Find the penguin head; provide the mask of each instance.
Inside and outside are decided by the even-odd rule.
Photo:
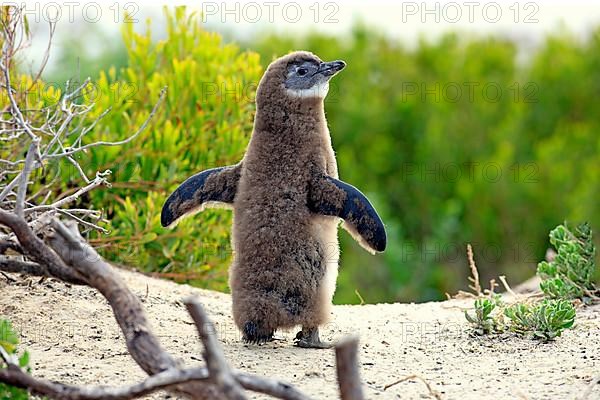
[[[346,62],[339,60],[328,62],[324,62],[314,54],[304,51],[296,51],[273,61],[267,69],[258,87],[257,102],[272,100],[279,98],[288,100],[292,99],[323,100],[327,94],[329,87],[329,80],[346,66]]]

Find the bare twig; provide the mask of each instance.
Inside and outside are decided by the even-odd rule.
[[[107,170],[103,172],[98,172],[95,179],[90,182],[85,186],[79,189],[74,193],[55,202],[47,206],[35,206],[27,209],[27,213],[35,212],[42,209],[53,208],[59,208],[77,199],[82,195],[104,184],[108,184],[107,178],[105,177],[111,173],[111,170]]]
[[[11,192],[17,185],[19,182],[22,171],[21,170],[9,184],[5,186],[5,187],[0,193],[0,202],[2,202]]]
[[[20,178],[20,182],[17,194],[17,201],[15,207],[15,211],[18,216],[23,216],[23,212],[25,199],[29,182],[29,176],[33,168],[34,158],[33,158],[36,151],[38,151],[38,146],[39,142],[33,141],[30,145],[29,149],[26,156],[25,164],[21,173]]]
[[[482,296],[482,291],[480,283],[478,271],[475,263],[472,249],[471,244],[467,244],[467,253],[469,265],[471,272],[472,276],[468,278],[473,285],[468,286],[475,292],[477,296]]]
[[[391,387],[406,381],[411,380],[417,379],[424,383],[428,391],[430,396],[432,396],[436,399],[438,400],[442,400],[442,398],[441,394],[433,389],[427,380],[420,376],[415,374],[412,374],[387,385],[384,387],[384,391],[390,388]]]
[[[141,382],[132,385],[120,387],[90,386],[75,386],[52,382],[44,379],[34,378],[20,369],[15,364],[11,364],[13,368],[5,370],[0,370],[0,382],[29,390],[36,394],[58,399],[87,400],[128,400],[146,395],[161,389],[166,389],[194,381],[202,381],[207,379],[208,372],[203,368],[196,368],[185,370],[169,369],[147,378]]]
[[[511,289],[506,280],[506,278],[504,275],[500,275],[499,278],[499,279],[506,290],[510,295],[516,298],[519,296]]]
[[[22,114],[13,95],[13,91],[10,83],[9,60],[8,56],[7,54],[4,61],[0,63],[0,68],[4,74],[7,95],[11,104],[11,112],[14,116],[16,120],[30,137],[33,142],[39,142],[40,138],[36,135],[33,132],[29,126],[25,121],[25,119]],[[9,45],[6,41],[2,53],[8,54],[8,50],[5,49]]]
[[[311,398],[304,394],[294,387],[287,383],[268,378],[263,378],[257,379],[257,377],[247,374],[237,372],[235,375],[236,379],[245,389],[261,393],[267,394],[273,397],[286,400],[311,400]]]
[[[63,157],[69,155],[95,147],[100,146],[117,146],[125,144],[130,142],[136,138],[139,134],[143,132],[149,123],[156,113],[159,107],[162,103],[164,99],[166,92],[166,87],[161,90],[159,97],[159,100],[157,101],[148,117],[142,124],[134,134],[124,140],[111,142],[105,141],[100,141],[92,143],[82,146],[69,149],[61,153],[53,154],[48,157],[52,158]]]
[[[50,55],[50,51],[52,44],[52,40],[54,36],[56,26],[56,22],[49,21],[49,34],[48,43],[46,48],[44,54],[40,67],[36,75],[32,81],[32,83],[28,90],[29,92],[40,78],[47,64]]]

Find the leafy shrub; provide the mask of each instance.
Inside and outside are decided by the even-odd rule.
[[[17,355],[17,347],[19,343],[18,335],[14,330],[9,320],[0,319],[0,346],[11,356]],[[25,400],[29,398],[28,391],[1,383],[0,384],[0,399],[21,400]],[[29,361],[29,353],[25,350],[18,358],[18,363],[21,368],[25,368],[27,372],[30,372]],[[0,368],[5,368],[6,366],[0,360]]]
[[[557,250],[556,257],[551,262],[543,261],[538,264],[538,274],[542,279],[540,286],[541,290],[550,298],[577,299],[588,301],[592,298],[595,287],[593,280],[595,269],[595,247],[592,240],[592,232],[588,223],[582,223],[573,232],[565,225],[560,225],[550,232],[550,242]]]
[[[474,333],[478,335],[495,334],[510,331],[544,341],[552,340],[560,336],[564,330],[572,327],[575,319],[575,308],[568,300],[560,299],[545,299],[540,302],[531,303],[521,302],[510,305],[503,304],[498,298],[477,298],[474,303],[474,313],[465,312],[466,320],[471,323]]]
[[[504,314],[510,321],[509,329],[515,332],[526,335],[531,335],[535,338],[543,340],[552,340],[557,337],[561,336],[563,330],[573,327],[575,316],[575,308],[568,300],[560,299],[546,299],[541,302],[532,305],[524,303],[519,303],[506,308]]]
[[[226,279],[230,256],[229,237],[231,222],[230,211],[208,210],[197,216],[181,221],[174,230],[166,230],[160,226],[160,211],[166,196],[188,177],[204,169],[238,162],[242,157],[252,128],[254,93],[261,71],[257,53],[243,52],[235,45],[222,43],[221,36],[202,29],[199,16],[187,13],[185,8],[177,8],[172,13],[166,9],[167,37],[155,43],[151,38],[150,23],[145,33],[135,33],[132,23],[123,25],[123,36],[128,58],[126,67],[119,71],[112,69],[100,72],[98,81],[91,85],[82,102],[95,101],[94,115],[100,117],[105,109],[112,108],[85,137],[89,140],[122,140],[136,131],[149,114],[163,87],[169,87],[166,100],[147,129],[134,140],[122,146],[93,148],[78,161],[90,171],[112,169],[112,189],[95,191],[82,199],[86,204],[106,211],[110,235],[93,234],[90,239],[103,255],[112,261],[195,285],[223,290],[227,288]],[[60,190],[68,191],[70,177],[77,171],[62,169]]]
[[[492,313],[496,309],[499,299],[481,298],[475,300],[474,307],[474,316],[465,311],[465,317],[474,327],[476,334],[482,335],[496,332],[500,330],[498,323],[493,317]]]

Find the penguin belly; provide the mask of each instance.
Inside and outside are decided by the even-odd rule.
[[[338,273],[339,259],[340,254],[338,238],[338,233],[339,219],[333,217],[314,215],[312,218],[313,232],[314,236],[324,250],[323,266],[325,271],[318,288],[318,306],[316,307],[318,311],[315,316],[316,323],[308,326],[316,326],[324,323],[329,320],[331,313],[331,308],[333,296],[335,292]]]

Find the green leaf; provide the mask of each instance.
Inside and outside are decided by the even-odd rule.
[[[158,236],[155,232],[151,232],[144,234],[140,240],[140,243],[144,244],[156,240]]]
[[[26,350],[19,358],[19,365],[22,369],[23,368],[29,365],[29,361],[30,357],[28,352]]]

